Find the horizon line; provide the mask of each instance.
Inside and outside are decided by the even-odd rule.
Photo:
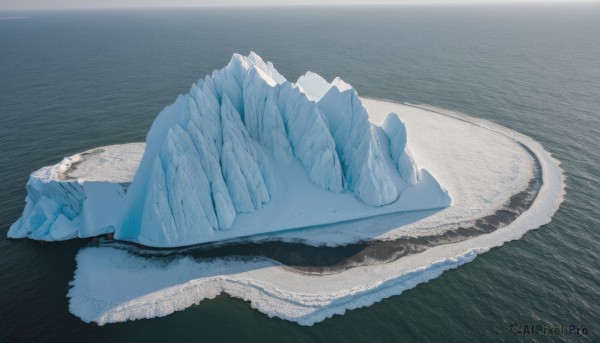
[[[191,5],[187,4],[177,5],[170,4],[162,5],[144,5],[122,6],[99,6],[65,7],[13,8],[0,8],[0,12],[17,11],[25,12],[30,11],[68,11],[109,10],[153,9],[190,9],[213,8],[282,8],[305,7],[377,7],[426,6],[516,6],[520,7],[529,6],[552,5],[574,5],[593,4],[600,5],[600,0],[537,0],[526,2],[515,0],[495,0],[482,2],[474,0],[468,0],[446,1],[435,0],[433,1],[410,1],[398,3],[381,2],[369,3],[354,3],[350,2],[342,3],[324,4],[302,3],[287,3],[267,4],[261,3],[239,4],[203,4]]]

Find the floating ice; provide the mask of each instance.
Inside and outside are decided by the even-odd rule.
[[[564,178],[558,162],[534,140],[492,123],[441,110],[359,98],[352,86],[337,78],[331,84],[310,71],[293,84],[255,53],[244,56],[235,54],[228,65],[201,80],[158,115],[144,143],[104,147],[67,157],[58,164],[33,172],[27,185],[26,207],[21,218],[9,228],[8,237],[54,240],[94,236],[115,231],[116,238],[158,247],[173,247],[234,239],[291,241],[320,246],[337,246],[350,243],[379,241],[367,247],[375,249],[394,239],[420,239],[422,235],[442,243],[395,255],[385,261],[377,259],[324,275],[308,275],[264,258],[225,258],[198,260],[183,256],[147,259],[136,255],[130,245],[85,248],[77,255],[77,268],[69,295],[71,312],[87,322],[106,323],[164,316],[224,293],[246,300],[263,313],[308,326],[350,309],[367,306],[441,275],[443,271],[473,260],[475,256],[549,222],[564,197]],[[453,237],[450,230],[502,210],[515,194],[519,194],[533,182],[540,185],[528,206],[510,223],[473,236]]]

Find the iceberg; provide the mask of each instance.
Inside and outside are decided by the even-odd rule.
[[[401,293],[435,277],[550,221],[565,197],[564,175],[559,162],[533,139],[490,122],[441,109],[359,97],[352,86],[337,77],[330,83],[316,73],[307,72],[294,83],[287,81],[272,65],[251,52],[247,57],[235,53],[228,65],[193,84],[189,91],[159,113],[144,142],[101,147],[67,157],[55,165],[39,169],[30,175],[24,213],[10,228],[8,237],[53,241],[113,234],[117,240],[101,240],[80,250],[76,258],[77,266],[68,295],[70,312],[87,322],[108,323],[165,316],[224,293],[250,302],[252,307],[268,315],[307,326]],[[175,249],[145,249],[149,246]]]
[[[329,83],[316,73],[307,72],[294,83],[288,81],[269,63],[252,51],[247,57],[235,53],[227,65],[193,84],[188,93],[180,96],[160,112],[147,135],[145,149],[134,176],[129,175],[126,187],[116,183],[96,185],[78,181],[68,183],[74,187],[65,192],[62,182],[46,184],[38,174],[32,174],[28,186],[27,206],[22,217],[10,230],[9,238],[27,237],[45,240],[57,240],[114,233],[114,238],[154,247],[176,247],[339,222],[395,212],[444,208],[451,204],[451,197],[430,172],[418,167],[409,148],[407,130],[395,113],[381,126],[371,123],[367,110],[353,87],[339,78]]]

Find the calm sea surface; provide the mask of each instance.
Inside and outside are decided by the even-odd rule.
[[[0,13],[0,341],[162,341],[166,340],[286,342],[494,341],[514,341],[508,326],[513,322],[553,326],[574,324],[588,329],[588,336],[521,336],[523,340],[567,340],[600,341],[600,40],[600,5],[530,7],[454,6],[325,8],[138,10],[88,12]],[[263,315],[242,301],[224,295],[168,317],[102,326],[81,322],[68,312],[67,290],[75,268],[75,253],[88,242],[83,240],[43,245],[29,241],[6,240],[6,232],[24,208],[25,186],[29,173],[40,167],[58,162],[62,157],[97,146],[143,140],[156,114],[199,78],[226,64],[233,52],[248,53],[251,49],[270,61],[291,81],[308,69],[330,79],[338,75],[354,86],[361,95],[438,106],[489,119],[535,138],[560,160],[567,175],[567,198],[551,223],[515,241],[484,254],[469,264],[369,308],[350,311],[309,328]]]

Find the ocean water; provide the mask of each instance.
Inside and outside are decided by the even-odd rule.
[[[333,341],[513,341],[510,323],[586,327],[588,335],[516,336],[528,340],[600,341],[600,183],[600,5],[531,6],[415,6],[328,8],[238,8],[0,13],[0,341],[150,341],[181,340],[282,342]],[[7,230],[23,211],[27,174],[42,166],[58,162],[62,157],[98,146],[142,140],[156,115],[199,78],[226,64],[233,52],[248,53],[251,49],[272,62],[291,81],[308,69],[331,79],[338,75],[354,86],[361,95],[437,106],[492,120],[537,139],[560,160],[567,176],[567,198],[551,223],[478,257],[474,262],[445,273],[441,277],[367,308],[350,311],[309,328],[266,316],[250,308],[249,303],[223,295],[167,317],[102,326],[84,323],[68,312],[67,290],[75,268],[75,253],[89,241],[83,240],[49,244],[5,239]]]

